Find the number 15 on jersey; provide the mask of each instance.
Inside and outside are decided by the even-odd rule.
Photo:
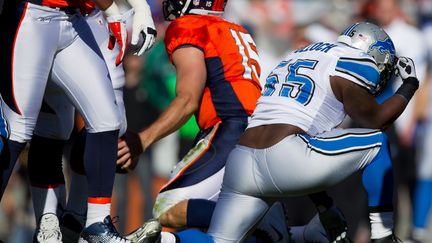
[[[261,72],[259,64],[259,57],[257,51],[256,46],[250,34],[238,31],[231,29],[231,33],[239,49],[239,53],[241,54],[242,58],[242,64],[245,70],[242,76],[246,79],[256,78],[258,81],[260,77],[260,72]]]

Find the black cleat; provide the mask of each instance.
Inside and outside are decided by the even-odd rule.
[[[85,228],[80,234],[79,243],[131,243],[133,242],[123,237],[118,233],[113,224],[110,216],[106,216],[103,222],[97,222]]]

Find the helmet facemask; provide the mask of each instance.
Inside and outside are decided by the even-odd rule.
[[[397,60],[396,57],[392,64],[388,63],[381,63],[377,65],[380,73],[380,79],[378,84],[374,91],[372,91],[370,92],[374,95],[379,95],[384,89],[387,85],[390,79],[391,80],[392,79],[395,73],[395,65]]]

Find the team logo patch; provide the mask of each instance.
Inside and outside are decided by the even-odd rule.
[[[395,52],[394,47],[390,39],[388,38],[387,37],[384,41],[378,40],[372,45],[370,47],[371,50],[376,49],[382,54],[386,54],[386,53],[390,54]]]

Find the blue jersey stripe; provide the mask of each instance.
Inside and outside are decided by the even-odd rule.
[[[374,85],[375,87],[378,83],[379,79],[379,73],[378,69],[375,68],[370,65],[359,63],[359,62],[343,60],[339,60],[336,65],[336,69],[345,71],[356,78],[357,79],[362,80],[370,85]]]
[[[375,133],[367,134],[346,134],[348,135],[332,138],[323,138],[311,137],[307,135],[300,135],[308,144],[308,146],[317,151],[331,154],[336,153],[342,153],[349,152],[355,150],[367,149],[373,147],[382,146],[382,135],[380,131]]]
[[[9,137],[8,124],[6,119],[0,106],[0,135],[5,138],[7,138]]]

